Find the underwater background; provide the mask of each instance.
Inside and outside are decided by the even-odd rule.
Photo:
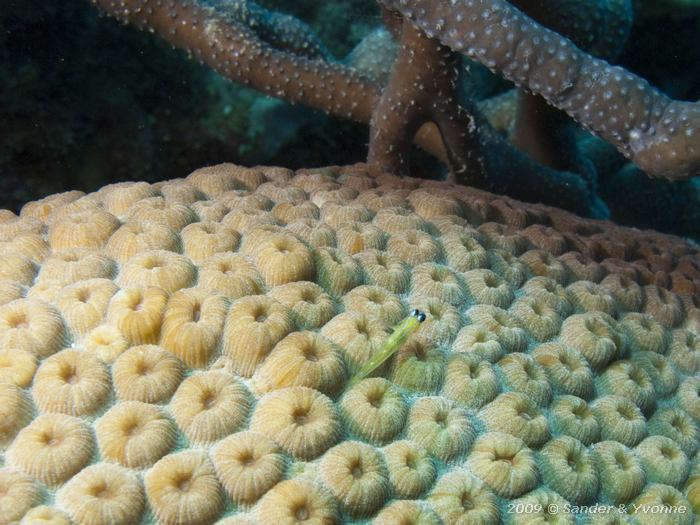
[[[135,180],[155,181],[184,176],[197,167],[228,161],[244,165],[281,165],[292,169],[363,162],[366,157],[368,127],[268,97],[232,83],[158,38],[107,18],[85,0],[12,0],[4,2],[0,17],[0,207],[17,211],[25,202],[68,189],[91,191],[111,182]],[[634,0],[635,18],[630,37],[617,62],[650,82],[675,99],[700,100],[700,46],[696,45],[700,22],[700,2],[689,0]],[[649,178],[635,169],[620,170],[626,161],[619,156],[608,172],[598,171],[598,192],[609,208],[612,221],[700,239],[700,184],[697,180],[673,183]],[[259,7],[290,14],[307,23],[316,35],[325,59],[345,61],[359,42],[382,24],[374,0],[353,0],[326,2],[310,0],[261,0]],[[464,91],[481,101],[508,90],[509,84],[465,60]],[[419,165],[419,174],[439,174],[439,166],[427,155]],[[370,53],[379,54],[383,50],[369,46]],[[210,0],[217,8],[226,2]],[[227,2],[231,5],[250,4],[245,2]]]
[[[535,17],[547,10],[590,52],[611,57],[678,100],[669,103],[637,78],[578,53],[498,0],[379,0],[402,13],[405,22],[380,14],[372,1],[132,0],[5,1],[0,8],[0,202],[0,221],[0,525],[58,524],[93,525],[524,525],[685,525],[700,524],[700,178],[675,184],[648,177],[607,143],[557,117],[538,126],[550,112],[481,67],[431,43],[425,36],[441,32],[456,47],[493,65],[499,54],[512,61],[494,70],[533,72],[523,83],[557,103],[569,99],[581,105],[573,115],[625,151],[657,175],[700,175],[700,103],[676,103],[700,98],[700,0],[636,1],[634,27],[630,15],[633,0],[509,0]],[[414,108],[441,123],[465,125],[443,142],[454,173],[399,140],[385,140],[383,153],[400,153],[400,162],[377,162],[377,143],[407,122]],[[267,97],[233,84],[155,36],[101,14],[96,4],[193,52],[219,70],[254,86],[367,122],[374,118],[369,149],[369,128]],[[402,25],[403,54],[389,87],[372,113],[397,48],[381,21]],[[541,150],[562,154],[531,162],[510,146],[525,134]],[[477,125],[485,140],[450,149]],[[480,108],[464,120],[454,102]],[[410,155],[411,176],[399,175]],[[467,50],[452,34],[474,42]],[[256,53],[260,41],[276,50]],[[278,49],[293,49],[296,62]]]

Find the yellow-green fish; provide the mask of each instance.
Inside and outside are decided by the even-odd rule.
[[[365,378],[375,370],[400,348],[426,318],[426,314],[417,309],[410,311],[410,315],[403,319],[394,329],[390,335],[382,345],[379,351],[371,357],[351,380],[349,386],[353,386]]]

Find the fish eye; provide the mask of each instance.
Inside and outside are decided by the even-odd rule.
[[[410,316],[414,317],[418,317],[420,313],[421,312],[417,309],[412,309],[410,313]]]
[[[418,311],[416,316],[418,320],[420,323],[424,322],[426,318],[426,314]]]

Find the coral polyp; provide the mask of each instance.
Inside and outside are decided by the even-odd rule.
[[[7,465],[17,468],[37,480],[49,486],[54,486],[66,481],[88,464],[94,450],[94,439],[88,425],[76,417],[60,414],[46,414],[38,417],[20,431],[6,452]]]
[[[483,482],[467,471],[455,469],[455,470],[441,477],[435,485],[428,498],[430,504],[445,523],[474,523],[493,524],[498,523],[500,517],[495,494]]]
[[[194,443],[210,443],[218,440],[238,429],[246,417],[249,409],[248,394],[245,386],[226,372],[214,370],[194,374],[187,378],[180,384],[171,401],[169,407],[178,426],[188,439]]]
[[[175,443],[177,436],[175,424],[171,421],[160,407],[136,401],[127,401],[114,406],[101,417],[95,424],[95,431],[98,445],[102,456],[105,460],[115,462],[130,468],[140,469],[149,467],[163,456],[168,453]]]
[[[387,470],[384,460],[378,452],[369,445],[351,441],[347,441],[332,448],[323,456],[319,468],[319,476],[321,480],[330,490],[340,503],[342,508],[353,517],[360,517],[373,515],[389,496],[389,486]]]
[[[272,441],[261,434],[248,431],[231,435],[219,442],[213,450],[211,457],[218,477],[226,491],[233,501],[240,504],[252,504],[281,480],[285,470],[285,459],[279,448]]]
[[[99,463],[85,468],[62,487],[56,497],[58,506],[68,514],[77,523],[110,523],[126,525],[132,523],[139,518],[143,511],[145,499],[142,484],[137,474],[122,467],[106,463]]]
[[[262,398],[253,413],[250,428],[272,439],[284,450],[294,457],[306,460],[316,458],[339,439],[340,429],[336,408],[330,399],[314,389],[303,387],[290,387],[271,392]]]
[[[145,491],[151,507],[159,522],[167,524],[186,523],[200,523],[213,521],[221,511],[223,506],[222,488],[217,479],[213,465],[204,453],[193,451],[183,451],[164,457],[146,472],[144,476]]]

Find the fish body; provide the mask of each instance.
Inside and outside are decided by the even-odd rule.
[[[418,328],[426,317],[424,313],[414,308],[411,313],[398,324],[394,328],[391,334],[384,342],[378,351],[370,358],[350,381],[350,386],[354,385],[365,378],[380,366],[399,349]]]

